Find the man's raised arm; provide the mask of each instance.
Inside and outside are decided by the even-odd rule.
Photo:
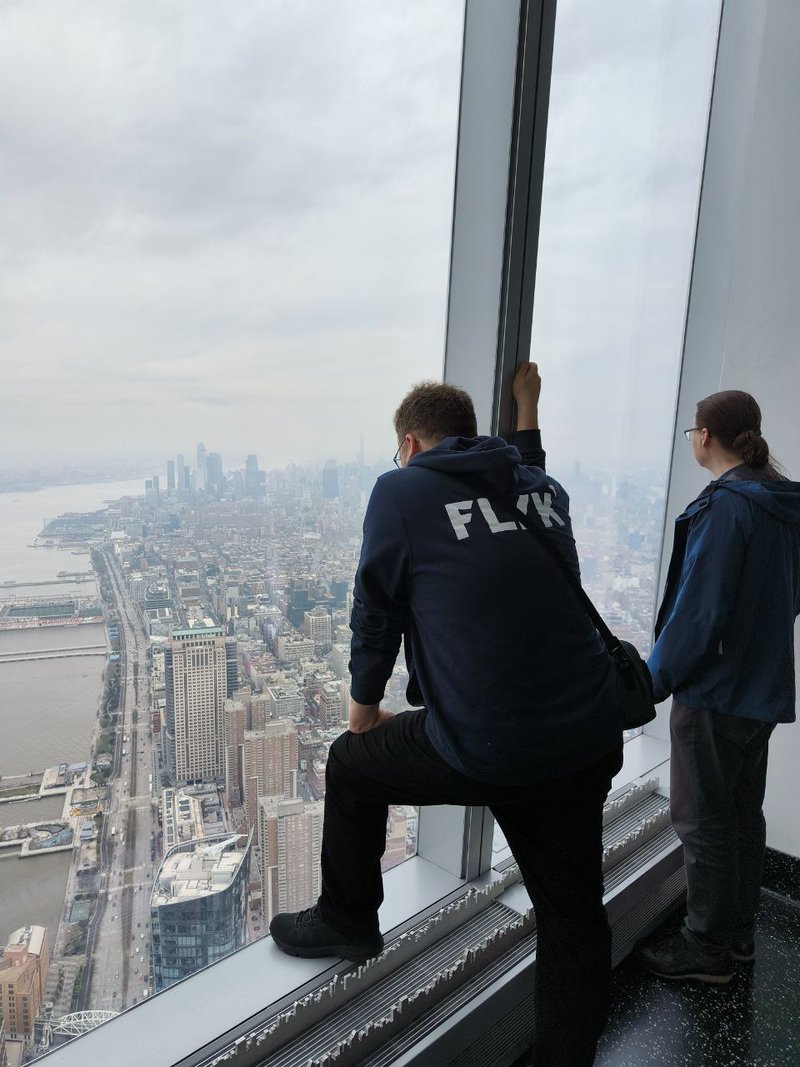
[[[541,380],[537,363],[531,362],[518,364],[512,384],[512,391],[516,406],[516,430],[511,436],[511,441],[518,449],[526,466],[532,466],[545,470],[546,454],[542,447],[541,434],[539,426],[538,407],[541,389]]]

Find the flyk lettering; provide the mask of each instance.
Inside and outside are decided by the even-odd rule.
[[[446,513],[458,540],[465,540],[471,535],[467,527],[473,518],[473,506],[477,503],[479,510],[491,533],[495,534],[525,528],[523,524],[513,520],[503,521],[499,519],[487,498],[479,498],[475,500],[464,500],[445,504]],[[551,492],[522,494],[517,500],[517,508],[525,515],[528,511],[529,502],[532,502],[540,520],[545,527],[551,527],[555,524],[563,527],[566,523],[553,508],[553,496]]]

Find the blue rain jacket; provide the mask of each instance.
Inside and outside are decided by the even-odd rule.
[[[800,611],[800,484],[786,480],[768,481],[747,467],[734,468],[712,484],[678,517],[665,594],[656,625],[656,640],[649,662],[658,701],[672,695],[689,707],[770,722],[792,722],[795,718],[794,622]]]

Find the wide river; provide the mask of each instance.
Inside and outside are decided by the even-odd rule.
[[[0,662],[0,776],[39,771],[58,762],[87,760],[102,686],[105,654],[88,656],[12,662]],[[30,493],[0,493],[0,582],[55,582],[59,571],[82,572],[91,570],[89,555],[49,548],[30,548],[44,523],[66,512],[96,511],[107,501],[143,493],[143,481],[61,486]],[[31,922],[49,927],[51,946],[63,905],[70,852],[19,860],[14,849],[0,851],[0,950],[13,930]],[[0,631],[0,655],[105,643],[103,625],[88,625]],[[0,805],[0,827],[56,818],[61,814],[63,799],[51,799]],[[8,589],[0,585],[0,601],[13,597],[69,593],[94,594],[94,582]]]

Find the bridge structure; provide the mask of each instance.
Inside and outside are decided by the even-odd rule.
[[[40,1051],[45,1051],[54,1044],[54,1038],[61,1037],[73,1038],[85,1034],[118,1015],[115,1011],[94,1009],[66,1014],[55,1020],[49,1020],[43,1027]]]
[[[76,646],[52,649],[0,652],[0,664],[7,663],[89,656],[105,655],[108,651],[106,644],[91,644],[93,645]]]

